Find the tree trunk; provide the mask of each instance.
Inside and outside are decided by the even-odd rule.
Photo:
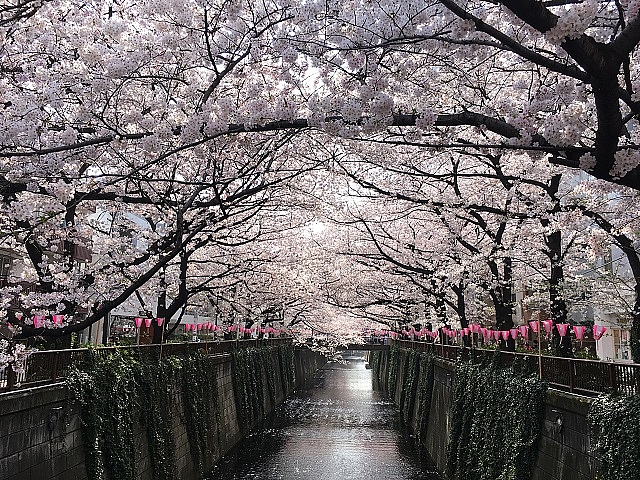
[[[460,281],[458,285],[452,285],[451,287],[456,296],[455,310],[459,318],[460,324],[463,329],[468,327],[469,323],[466,314],[466,308],[464,290],[465,292],[465,286],[463,281]],[[473,339],[473,334],[463,337],[464,346],[471,346]]]
[[[640,278],[636,278],[636,284],[634,290],[635,296],[634,305],[634,309],[632,313],[632,324],[630,332],[630,344],[632,360],[636,363],[640,363]]]
[[[152,343],[157,344],[163,343],[165,336],[166,328],[169,320],[165,318],[167,313],[166,308],[166,291],[162,291],[158,298],[157,309],[157,318],[152,321],[153,328],[153,332]],[[164,318],[163,326],[158,326],[157,319],[158,318]]]
[[[550,275],[549,288],[550,312],[554,325],[561,323],[567,323],[567,306],[564,298],[563,285],[564,278],[562,262],[562,237],[560,231],[556,231],[544,237],[548,249],[547,253],[550,260]],[[554,354],[563,357],[572,357],[573,355],[571,338],[568,334],[562,338],[556,328],[553,329],[552,336],[552,343]]]
[[[512,285],[512,261],[510,257],[506,257],[503,261],[503,277],[498,287],[494,288],[493,293],[490,292],[494,304],[496,315],[496,329],[500,331],[507,331],[514,327],[513,318]],[[500,338],[500,348],[509,351],[515,351],[515,340],[509,336],[506,342]]]

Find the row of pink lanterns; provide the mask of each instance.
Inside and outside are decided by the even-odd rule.
[[[213,331],[211,332],[221,331],[221,329],[216,325],[209,322],[204,323],[194,324],[189,323],[185,324],[185,329],[188,333],[188,331],[192,331],[194,332],[199,331],[203,329]]]
[[[148,329],[151,325],[153,319],[151,318],[136,317],[134,320],[136,328],[140,328],[143,322]],[[157,321],[158,326],[161,327],[164,322],[164,318],[160,317],[156,319]]]
[[[530,321],[529,326],[524,325],[506,330],[493,330],[482,327],[478,324],[471,324],[466,328],[455,330],[444,328],[442,329],[443,333],[453,339],[457,336],[464,337],[476,333],[481,333],[485,341],[493,339],[497,341],[501,338],[506,341],[510,337],[515,340],[519,333],[526,341],[528,337],[529,328],[534,333],[539,333],[540,323],[537,321]],[[575,325],[571,327],[577,340],[582,340],[585,338],[586,326]],[[592,333],[595,340],[600,340],[608,328],[599,325],[593,325]],[[560,336],[565,337],[569,330],[570,324],[556,324],[555,326]],[[549,319],[541,322],[548,337],[553,331],[553,321]]]
[[[402,329],[402,334],[406,336],[419,337],[424,336],[428,336],[432,338],[436,338],[438,336],[438,332],[431,331],[424,327],[420,330],[416,330],[412,327],[408,330]],[[396,338],[400,336],[400,333],[388,330],[375,330],[370,332],[371,335],[378,336],[389,336],[393,338]],[[360,331],[364,334],[364,328]]]
[[[46,316],[44,315],[34,315],[32,318],[34,328],[39,328],[44,327]],[[62,325],[66,316],[62,314],[55,314],[50,316],[52,321],[55,325]],[[20,312],[16,312],[15,316],[18,321],[21,321],[24,315]]]
[[[262,334],[280,334],[281,330],[270,327],[264,328],[258,327],[246,328],[243,326],[231,325],[226,328],[227,332],[231,333],[236,331],[242,334],[252,334],[256,331]],[[224,329],[210,322],[196,324],[194,323],[189,323],[185,324],[185,329],[187,332],[191,331],[195,332],[203,330],[207,330],[214,332],[224,331]]]

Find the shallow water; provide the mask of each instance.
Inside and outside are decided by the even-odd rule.
[[[427,456],[418,452],[411,438],[402,433],[399,424],[399,415],[395,406],[372,388],[371,370],[366,369],[364,360],[354,358],[347,365],[330,363],[320,372],[315,387],[298,396],[288,399],[260,429],[245,439],[229,453],[222,460],[205,478],[211,480],[215,479],[354,480],[386,480],[407,479],[440,480]]]

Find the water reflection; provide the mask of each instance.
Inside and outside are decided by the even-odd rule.
[[[380,393],[372,390],[371,370],[366,369],[362,356],[346,357],[348,364],[331,363],[320,372],[315,387],[300,396],[291,398],[266,421],[261,429],[247,438],[224,458],[208,475],[206,479],[249,479],[378,480],[413,479],[436,480],[440,478],[433,470],[429,459],[419,454],[412,441],[400,432],[398,413],[394,405],[383,398]]]

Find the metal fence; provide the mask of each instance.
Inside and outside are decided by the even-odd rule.
[[[437,357],[450,361],[454,361],[459,358],[477,363],[490,360],[497,356],[497,360],[501,366],[512,366],[515,360],[527,366],[531,371],[536,373],[551,386],[558,389],[590,396],[594,396],[604,393],[613,393],[627,395],[634,395],[640,393],[640,364],[606,362],[601,361],[528,354],[483,349],[406,340],[395,340],[395,344],[403,348],[415,349],[423,352],[432,351]]]
[[[83,361],[87,356],[90,349],[82,348],[80,349],[48,350],[36,352],[27,358],[24,372],[15,373],[9,366],[0,372],[0,392],[52,383],[64,379],[74,363]],[[291,338],[274,338],[270,339],[249,339],[207,342],[154,344],[110,347],[101,347],[94,350],[97,355],[108,355],[116,351],[132,353],[142,359],[159,359],[163,356],[176,355],[199,351],[211,355],[222,355],[231,353],[233,349],[263,346],[275,346],[292,342]]]

